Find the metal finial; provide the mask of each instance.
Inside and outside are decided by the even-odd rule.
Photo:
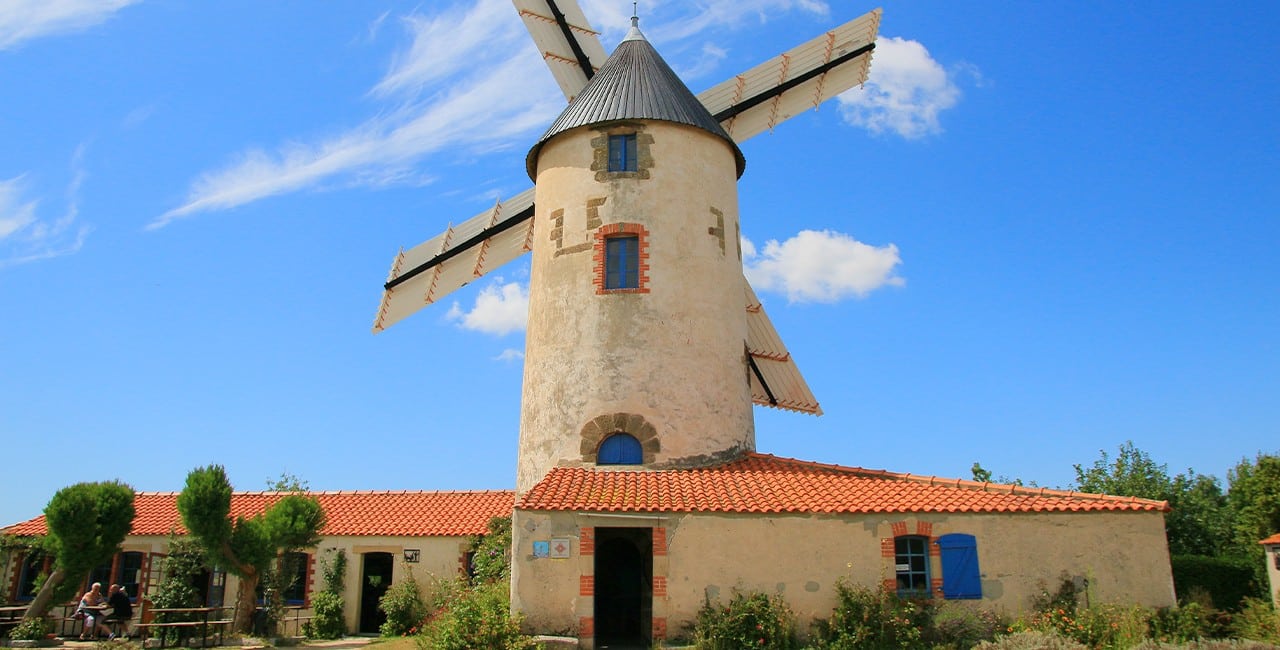
[[[638,0],[633,0],[633,15],[631,18],[633,28],[634,27],[638,27]]]

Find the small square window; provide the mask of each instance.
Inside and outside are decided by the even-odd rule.
[[[632,172],[637,171],[637,159],[636,134],[611,135],[608,139],[608,172]]]
[[[609,237],[605,241],[605,279],[604,286],[605,290],[639,288],[639,239],[637,235]]]

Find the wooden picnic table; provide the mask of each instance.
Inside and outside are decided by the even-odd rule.
[[[144,640],[151,635],[159,636],[161,648],[165,647],[167,635],[163,632],[172,628],[181,638],[183,629],[193,631],[199,627],[202,645],[207,646],[211,636],[216,636],[220,645],[222,640],[223,628],[231,623],[231,620],[216,619],[212,616],[226,608],[222,607],[195,607],[193,608],[151,608],[147,610],[153,617],[150,622],[137,624],[133,627],[138,630]],[[156,623],[156,618],[169,618],[168,614],[183,618],[190,616],[188,620],[169,621],[165,620]]]
[[[18,605],[16,606],[6,606],[0,607],[0,637],[4,637],[6,633],[20,622],[28,609],[28,605]]]

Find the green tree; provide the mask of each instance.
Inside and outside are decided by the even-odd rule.
[[[1229,527],[1230,514],[1217,479],[1198,474],[1193,470],[1170,477],[1166,464],[1159,464],[1130,440],[1120,446],[1114,460],[1105,450],[1100,452],[1101,457],[1090,466],[1075,465],[1076,479],[1075,487],[1080,491],[1167,501],[1172,511],[1166,515],[1166,531],[1170,553],[1180,555],[1216,555],[1221,552],[1221,543]]]
[[[488,531],[485,535],[473,537],[471,541],[472,565],[475,584],[482,584],[508,580],[510,575],[512,534],[510,517],[495,517],[490,520],[487,527]]]
[[[311,497],[293,493],[283,495],[262,513],[254,517],[230,516],[232,489],[222,466],[211,465],[190,471],[177,504],[184,525],[201,544],[209,558],[240,579],[232,629],[242,633],[249,633],[256,599],[255,592],[260,579],[279,554],[315,546],[319,542],[319,530],[325,523],[324,513],[318,501]]]
[[[79,586],[79,582],[91,569],[110,560],[130,530],[134,516],[134,489],[118,481],[75,484],[59,490],[50,501],[44,511],[48,533],[40,546],[55,558],[53,568],[26,612],[26,618],[45,617],[53,603],[70,599]]]
[[[1229,485],[1227,499],[1233,518],[1232,522],[1231,549],[1234,553],[1251,559],[1257,571],[1259,585],[1267,585],[1264,551],[1257,542],[1280,531],[1280,456],[1259,453],[1253,462],[1243,458],[1235,468],[1228,471]]]

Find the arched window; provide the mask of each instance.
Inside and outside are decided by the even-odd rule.
[[[597,465],[638,465],[643,463],[643,452],[640,442],[634,437],[625,433],[616,433],[604,440],[600,445],[597,456]]]
[[[894,541],[895,549],[895,561],[897,592],[900,597],[930,596],[930,585],[928,543],[928,537],[917,535],[897,536]]]

